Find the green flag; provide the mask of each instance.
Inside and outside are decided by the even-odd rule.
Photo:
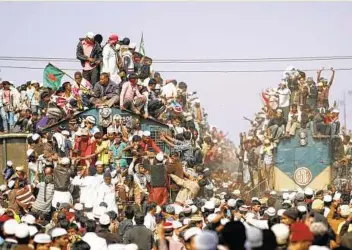
[[[56,90],[58,90],[61,86],[61,80],[64,75],[64,71],[63,73],[60,69],[49,63],[45,68],[44,70],[43,77],[43,86],[49,88]]]
[[[144,56],[145,56],[144,41],[143,33],[142,31],[142,35],[139,47],[139,53],[143,55]]]

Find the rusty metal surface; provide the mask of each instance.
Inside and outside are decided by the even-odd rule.
[[[23,165],[27,170],[27,159],[26,154],[27,148],[27,144],[26,140],[28,135],[26,134],[2,134],[0,137],[0,170],[1,172],[2,173],[6,166],[6,161],[10,160],[14,163],[14,167],[21,165]],[[0,183],[3,183],[3,177],[1,173],[0,177]]]

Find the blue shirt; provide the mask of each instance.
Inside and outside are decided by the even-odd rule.
[[[122,141],[119,145],[115,144],[115,143],[110,146],[109,150],[113,152],[113,157],[114,159],[118,157],[121,151],[125,148],[126,148],[127,144],[123,142]],[[126,168],[127,166],[127,160],[125,159],[120,159],[119,162],[121,168]],[[122,158],[125,157],[125,153],[123,151],[122,156]],[[116,166],[115,161],[114,161],[113,165]]]

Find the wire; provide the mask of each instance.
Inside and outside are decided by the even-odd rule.
[[[236,63],[245,62],[249,63],[262,62],[285,62],[292,61],[290,62],[299,61],[322,61],[345,60],[352,60],[352,56],[313,56],[309,57],[284,57],[262,58],[252,58],[218,59],[161,59],[157,59],[153,60],[153,63],[167,63],[171,64],[176,63],[194,64],[215,63]],[[0,61],[54,61],[71,62],[75,62],[79,61],[75,58],[55,57],[20,57],[4,56],[0,56]]]
[[[158,72],[165,73],[216,73],[267,73],[282,72],[285,70],[279,69],[269,69],[267,70],[158,70]],[[18,66],[0,65],[0,68],[21,69],[38,70],[42,70],[45,68],[43,67],[34,67],[22,66]],[[338,68],[333,70],[337,71],[351,71],[352,69],[352,68]],[[69,68],[65,69],[63,68],[60,70],[71,71],[79,71],[82,69],[77,69]],[[304,69],[300,71],[309,72],[316,71],[316,69]]]

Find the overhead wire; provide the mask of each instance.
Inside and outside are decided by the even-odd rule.
[[[282,72],[285,70],[281,69],[269,69],[265,70],[158,70],[158,72],[163,73],[269,73]],[[38,67],[20,66],[0,65],[0,70],[1,68],[18,69],[41,70],[45,69],[43,68],[45,67]],[[61,70],[68,71],[78,71],[82,69],[74,68],[61,68]],[[335,71],[351,71],[352,69],[352,68],[336,68]],[[306,72],[309,72],[316,71],[316,69],[299,69]]]
[[[273,57],[251,58],[219,58],[197,59],[154,59],[152,63],[167,63],[171,64],[175,63],[196,64],[205,64],[209,63],[213,64],[218,63],[239,63],[244,62],[248,63],[263,62],[287,62],[292,61],[290,62],[301,61],[322,61],[345,60],[352,60],[352,56],[311,56],[309,57]],[[57,57],[26,57],[4,56],[0,56],[0,61],[49,61],[72,62],[77,62],[77,58]]]

